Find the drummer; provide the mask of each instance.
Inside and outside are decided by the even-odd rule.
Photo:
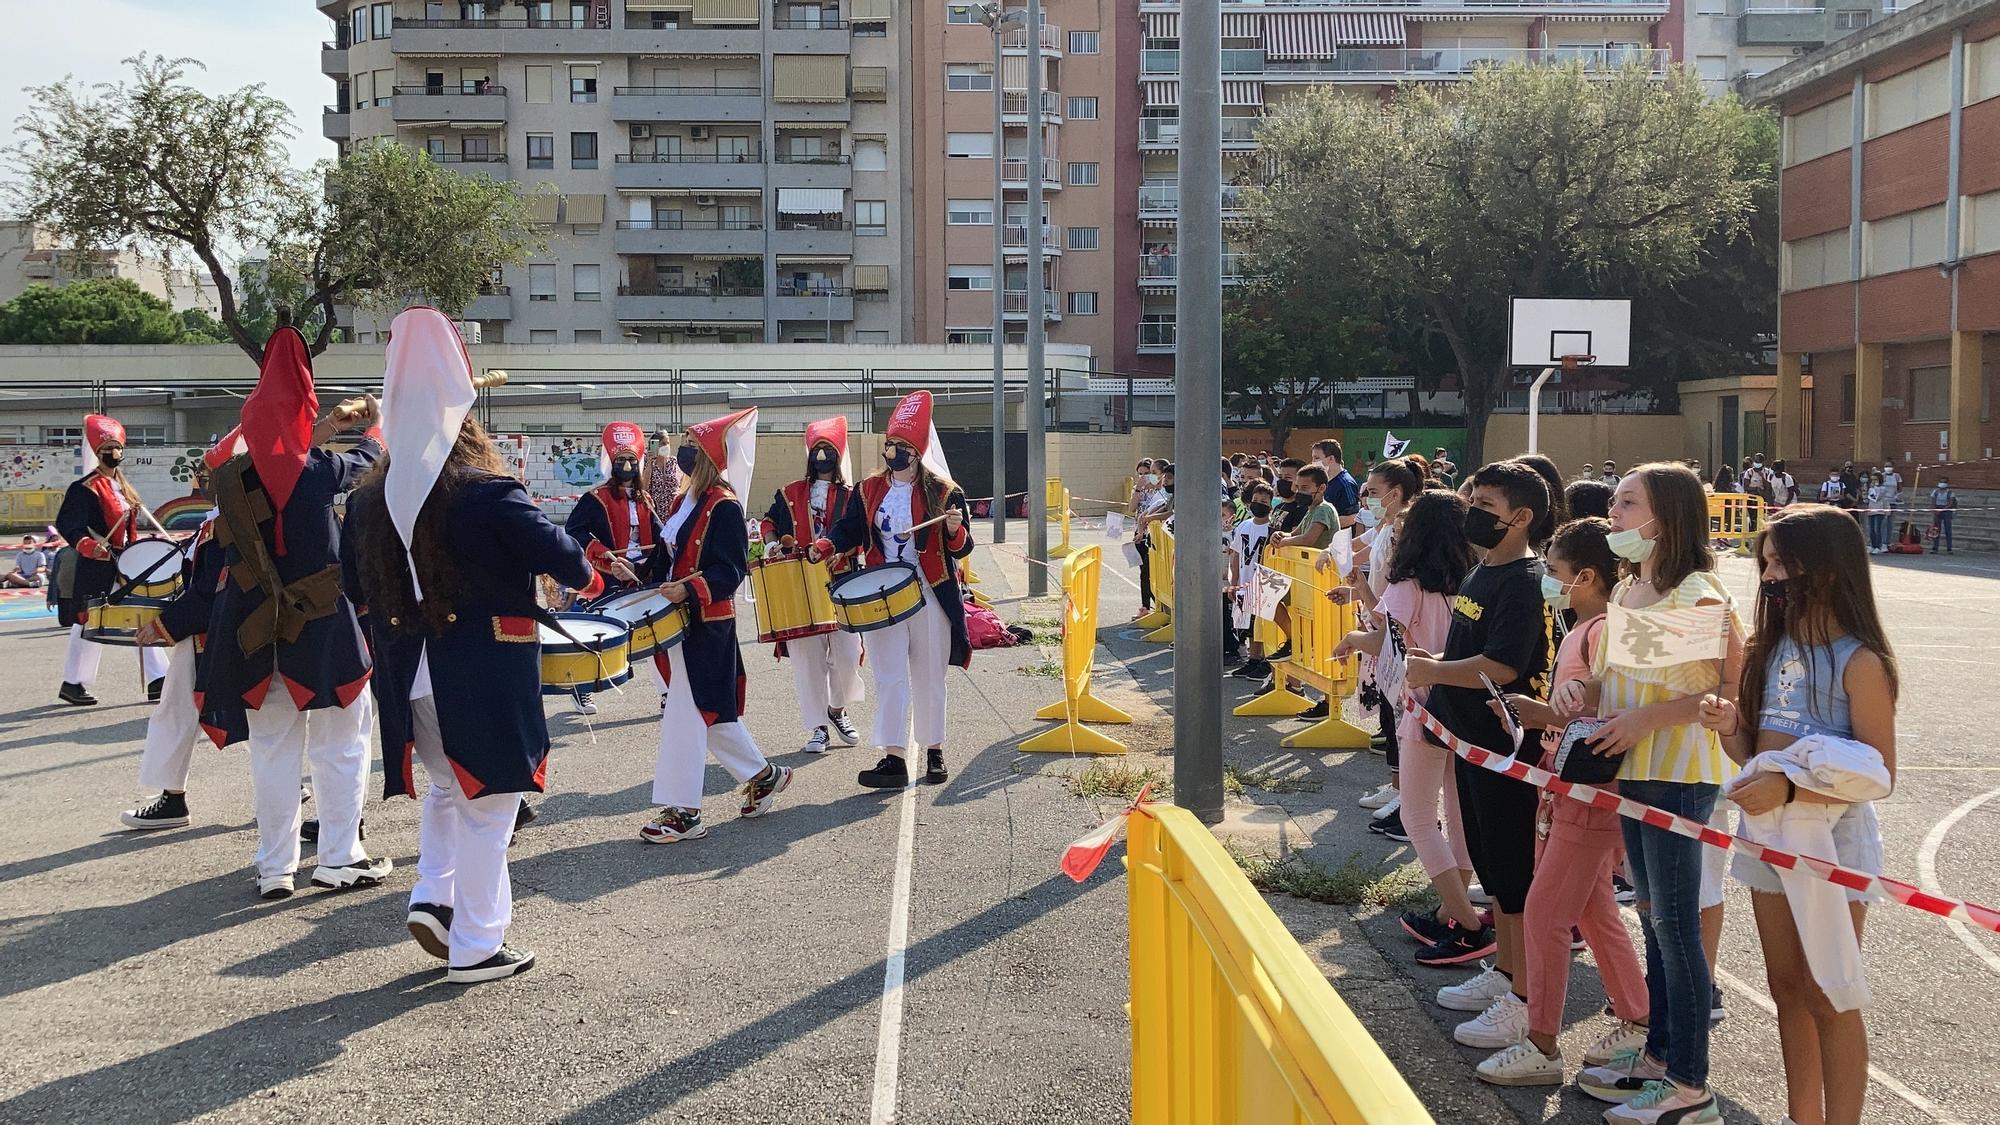
[[[662,592],[670,602],[688,604],[691,611],[683,642],[653,656],[667,683],[652,796],[660,811],[639,830],[644,841],[662,844],[700,838],[709,831],[701,818],[705,761],[710,754],[745,788],[739,813],[747,818],[763,816],[792,779],[792,769],[767,762],[742,722],[747,679],[737,647],[733,596],[746,575],[749,530],[737,495],[749,485],[754,459],[757,411],[754,407],[691,427],[677,451],[677,463],[688,479],[666,520],[663,539],[672,546],[672,562]]]
[[[841,415],[808,424],[805,436],[807,451],[806,475],[778,490],[761,526],[766,542],[788,552],[829,536],[833,522],[844,511],[853,490],[849,485],[847,418]],[[776,655],[792,659],[798,705],[803,726],[811,734],[803,751],[816,754],[829,750],[829,724],[847,746],[857,745],[860,736],[846,709],[863,698],[860,670],[862,647],[860,635],[842,629],[819,635],[777,643]],[[847,569],[851,560],[845,555],[830,560],[830,572],[836,576]]]
[[[604,576],[607,590],[614,593],[657,582],[666,577],[658,518],[649,496],[644,434],[638,425],[627,421],[614,421],[603,429],[602,444],[610,466],[610,479],[579,499],[566,521],[565,529],[582,547],[596,570]],[[591,693],[579,689],[574,693],[577,713],[594,716],[596,709]],[[655,675],[664,708],[667,685]]]
[[[95,462],[91,471],[69,485],[54,525],[67,544],[69,577],[65,583],[60,561],[56,578],[58,622],[71,630],[59,700],[73,706],[94,706],[98,701],[88,690],[97,678],[105,646],[83,639],[90,599],[102,599],[118,586],[117,557],[139,534],[137,525],[143,504],[121,469],[127,436],[121,423],[108,416],[92,414],[84,418],[84,441]],[[159,648],[140,648],[139,657],[149,700],[159,701],[167,668],[166,656]]]
[[[950,664],[969,667],[970,651],[954,560],[967,558],[973,547],[964,495],[949,477],[932,422],[932,394],[921,389],[904,398],[890,416],[883,452],[886,468],[860,482],[828,539],[815,545],[820,553],[866,549],[865,562],[870,568],[896,562],[917,567],[927,590],[921,610],[910,619],[870,632],[868,648],[876,679],[875,740],[885,754],[875,767],[859,773],[858,783],[867,788],[902,788],[909,782],[906,752],[914,718],[914,737],[926,750],[926,781],[941,783],[948,778],[942,750],[946,729],[945,671]],[[941,517],[937,525],[920,526]]]

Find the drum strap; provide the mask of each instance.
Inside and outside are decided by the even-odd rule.
[[[151,580],[157,571],[171,559],[178,563],[185,563],[185,547],[175,553],[163,555],[138,575],[114,589],[106,597],[107,604],[118,604],[127,596],[132,589]]]

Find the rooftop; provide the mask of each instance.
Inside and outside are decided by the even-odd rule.
[[[1926,0],[1746,83],[1741,94],[1748,104],[1769,106],[1811,88],[1840,78],[1851,81],[1853,73],[1879,59],[1882,55],[1911,44],[1940,38],[1973,24],[2000,16],[2000,0]]]

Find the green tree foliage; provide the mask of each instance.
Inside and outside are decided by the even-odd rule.
[[[1273,434],[1275,448],[1283,449],[1293,431],[1302,425],[1331,422],[1332,396],[1339,384],[1361,377],[1398,374],[1402,360],[1389,344],[1389,331],[1364,296],[1330,292],[1329,286],[1278,275],[1259,278],[1232,295],[1225,305],[1223,321],[1223,388],[1226,404],[1232,413],[1254,413]]]
[[[1642,306],[1658,294],[1697,296],[1702,271],[1716,248],[1732,248],[1745,238],[1771,168],[1758,145],[1767,125],[1732,99],[1710,100],[1696,75],[1680,70],[1660,81],[1633,67],[1613,75],[1568,67],[1493,67],[1450,87],[1405,87],[1385,104],[1322,86],[1271,118],[1258,135],[1277,170],[1271,185],[1253,194],[1253,254],[1264,271],[1333,279],[1370,289],[1389,307],[1411,306],[1445,346],[1465,402],[1470,461],[1482,457],[1485,425],[1510,375],[1504,350],[1509,297],[1630,295]],[[1714,336],[1717,326],[1693,322],[1684,330]]]
[[[91,279],[57,287],[35,284],[14,300],[0,306],[0,344],[44,345],[49,344],[164,344],[181,342],[186,328],[181,318],[167,302],[143,291],[127,279]]]
[[[512,184],[446,170],[419,153],[388,142],[359,146],[342,160],[300,173],[286,159],[285,142],[296,135],[287,107],[255,85],[217,97],[183,82],[196,61],[142,56],[132,59],[130,81],[86,86],[69,80],[33,90],[31,107],[17,125],[21,142],[8,150],[20,178],[12,193],[23,219],[48,225],[80,247],[129,246],[168,261],[195,259],[215,283],[227,336],[254,362],[261,363],[265,335],[252,332],[225,259],[247,247],[269,248],[265,278],[272,303],[288,306],[295,321],[310,324],[315,355],[335,338],[339,307],[388,312],[420,299],[457,314],[496,268],[522,263],[545,243]]]

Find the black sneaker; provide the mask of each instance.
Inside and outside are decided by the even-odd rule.
[[[1415,954],[1416,963],[1436,967],[1459,965],[1492,955],[1498,947],[1494,929],[1490,926],[1471,932],[1455,925],[1444,940],[1429,945]]]
[[[1268,660],[1275,662],[1282,662],[1289,659],[1292,654],[1292,645],[1288,642],[1276,650],[1268,655]]]
[[[861,786],[873,789],[899,789],[907,786],[909,780],[907,764],[903,758],[893,755],[885,755],[873,768],[860,771],[856,780]]]
[[[158,797],[140,808],[124,812],[120,818],[127,827],[143,830],[154,830],[187,826],[191,822],[184,794],[162,792]]]
[[[945,766],[942,748],[927,748],[926,755],[926,767],[925,780],[932,784],[941,784],[948,780],[949,774]]]
[[[74,706],[95,706],[99,701],[80,684],[64,682],[59,689],[59,699],[64,703]]]
[[[320,821],[316,818],[309,818],[301,821],[300,832],[301,841],[307,843],[316,843],[320,833]],[[365,817],[358,824],[358,840],[366,841]]]
[[[1615,901],[1622,905],[1631,905],[1637,901],[1637,891],[1624,877],[1621,873],[1614,872],[1612,876]]]
[[[531,951],[520,951],[504,944],[493,956],[476,965],[465,967],[452,966],[448,968],[448,982],[458,984],[477,983],[507,978],[528,971],[535,965],[535,954]]]
[[[538,817],[538,811],[524,799],[519,803],[513,829],[517,831],[534,822]]]
[[[406,927],[413,938],[425,952],[441,960],[447,960],[449,933],[454,913],[453,907],[427,903],[411,903],[406,918]]]
[[[1249,680],[1261,680],[1271,676],[1271,668],[1268,660],[1261,658],[1252,658],[1229,673],[1230,677]]]
[[[164,676],[150,681],[147,686],[147,697],[149,701],[157,703],[161,698],[164,684]]]
[[[828,710],[828,718],[834,729],[845,744],[850,746],[857,745],[860,740],[859,732],[852,720],[844,711],[838,711]]]
[[[1711,1010],[1709,1014],[1709,1023],[1720,1022],[1729,1015],[1719,986],[1712,985],[1711,996]]]
[[[1410,838],[1404,826],[1399,810],[1379,820],[1370,821],[1369,830],[1395,841],[1407,843]]]
[[[1295,717],[1300,720],[1307,721],[1323,720],[1330,717],[1330,703],[1328,699],[1323,698],[1310,708]]]
[[[331,890],[371,887],[379,885],[393,870],[393,862],[386,857],[365,858],[354,864],[338,867],[321,864],[314,870],[311,881],[314,886]]]
[[[1403,930],[1425,947],[1433,945],[1443,940],[1457,928],[1454,920],[1440,918],[1433,912],[1404,911],[1399,920]]]

